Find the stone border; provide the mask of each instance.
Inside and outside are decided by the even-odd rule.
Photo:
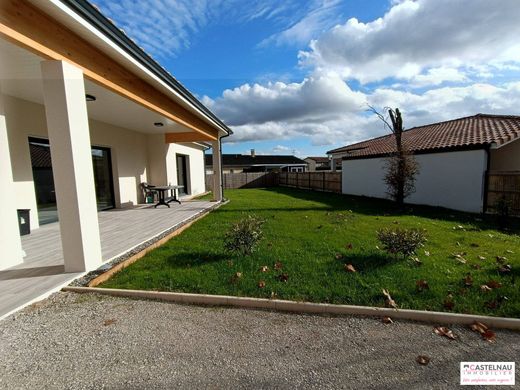
[[[520,319],[451,313],[422,311],[417,310],[399,309],[346,305],[338,305],[270,299],[198,294],[168,292],[82,287],[64,287],[63,291],[79,293],[95,293],[120,297],[158,300],[189,304],[223,306],[228,306],[253,309],[266,309],[278,311],[319,314],[353,315],[379,317],[387,316],[396,319],[401,319],[440,324],[450,324],[469,325],[477,321],[481,322],[492,328],[520,330]]]
[[[119,270],[141,258],[151,250],[161,245],[180,232],[179,230],[184,228],[206,215],[212,211],[229,202],[227,201],[217,202],[213,205],[201,211],[156,235],[149,239],[133,247],[125,252],[110,259],[98,268],[87,273],[83,276],[78,278],[71,282],[69,286],[80,287],[96,285],[106,280]],[[98,280],[106,273],[109,273],[105,279],[101,281]],[[115,271],[112,270],[117,267]],[[94,282],[97,278],[98,281]]]

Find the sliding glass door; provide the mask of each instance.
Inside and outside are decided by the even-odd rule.
[[[31,159],[38,212],[38,217],[40,225],[58,221],[58,217],[50,151],[49,140],[30,137],[29,142]],[[95,185],[98,210],[106,210],[114,207],[114,196],[112,170],[110,148],[92,147],[92,155]]]

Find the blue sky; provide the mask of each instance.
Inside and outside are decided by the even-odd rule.
[[[501,7],[495,7],[497,0],[175,0],[94,0],[94,4],[195,94],[234,130],[236,134],[224,144],[224,153],[246,153],[251,147],[264,154],[324,155],[326,150],[382,134],[386,131],[378,120],[366,111],[369,104],[381,110],[386,106],[401,107],[407,127],[483,112],[518,114],[520,105],[520,45],[517,38],[520,34],[520,2],[516,0],[500,0]]]

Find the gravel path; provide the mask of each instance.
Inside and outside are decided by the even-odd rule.
[[[433,334],[431,325],[400,321],[387,326],[372,318],[313,316],[238,309],[188,306],[160,302],[68,293],[59,293],[0,322],[0,388],[49,389],[89,389],[256,388],[343,388],[354,389],[455,388],[459,384],[459,361],[511,361],[520,358],[520,332],[498,331],[495,345],[484,341],[476,334],[464,328],[451,327],[460,339],[455,341]],[[431,356],[430,364],[422,367],[414,361],[421,354]]]

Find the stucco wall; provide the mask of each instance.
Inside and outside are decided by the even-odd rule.
[[[519,139],[498,149],[493,149],[489,152],[491,153],[490,160],[490,171],[520,171],[520,139]]]
[[[440,206],[470,212],[482,212],[484,176],[486,166],[486,153],[483,149],[474,151],[467,151],[419,155],[415,156],[420,166],[420,172],[416,180],[416,192],[406,199],[407,203]],[[348,160],[343,161],[342,184],[342,192],[346,194],[360,195],[379,198],[387,198],[386,185],[383,180],[385,159],[381,158],[370,159]]]
[[[111,151],[115,201],[117,207],[140,203],[144,200],[139,186],[142,181],[165,184],[169,182],[176,183],[176,171],[175,152],[189,155],[190,179],[192,186],[192,194],[204,193],[204,157],[202,148],[175,144],[165,145],[163,135],[153,136],[92,120],[89,123],[92,145],[108,147]],[[48,138],[44,106],[5,95],[6,121],[7,125],[14,183],[13,204],[17,209],[26,208],[31,209],[31,229],[38,228],[37,208],[28,140],[29,136]]]

